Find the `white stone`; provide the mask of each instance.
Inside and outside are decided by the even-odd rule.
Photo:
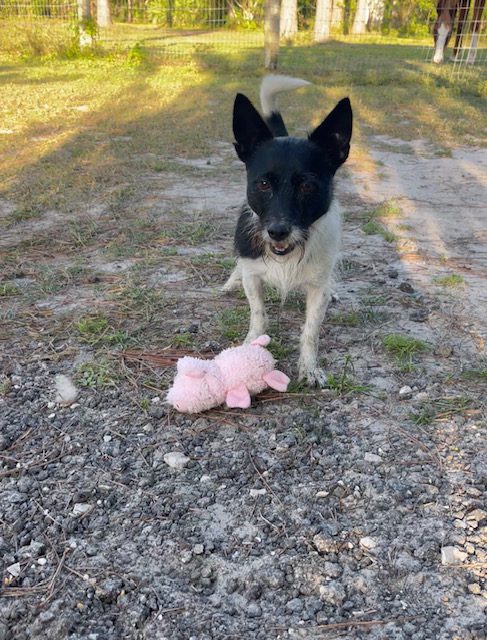
[[[377,547],[377,541],[372,538],[368,536],[367,536],[360,538],[359,543],[361,547],[367,550],[371,550]]]
[[[452,565],[459,564],[463,563],[468,556],[468,554],[462,551],[455,547],[451,546],[441,547],[441,561],[442,565]]]
[[[412,397],[412,393],[413,391],[411,387],[407,385],[404,385],[399,391],[399,398],[402,399],[408,399]]]
[[[181,470],[190,462],[190,458],[178,451],[172,451],[174,452],[169,452],[165,454],[163,458],[165,463],[170,467],[177,470]]]
[[[252,497],[256,497],[261,495],[265,495],[267,492],[268,491],[264,488],[260,489],[250,489],[250,496]]]
[[[364,456],[364,460],[367,462],[374,463],[378,463],[382,462],[382,458],[378,455],[373,453],[366,452]]]
[[[48,560],[44,557],[40,557],[39,559],[38,557],[37,563],[42,566],[46,565],[47,561]]]
[[[75,516],[82,516],[92,511],[93,507],[91,504],[85,503],[75,503],[73,509],[72,514]]]
[[[13,577],[17,577],[20,575],[21,571],[21,567],[19,562],[17,562],[7,567],[7,572]]]
[[[329,496],[329,492],[324,490],[320,490],[322,491],[318,491],[315,495],[316,498],[325,498]]]

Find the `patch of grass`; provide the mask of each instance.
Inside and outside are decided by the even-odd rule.
[[[0,396],[4,396],[8,394],[12,387],[12,383],[10,379],[10,378],[3,374],[1,374],[0,377]]]
[[[216,232],[215,224],[205,221],[204,222],[182,223],[175,227],[166,229],[161,236],[184,245],[197,246],[209,241],[213,238]]]
[[[461,374],[461,378],[467,380],[482,382],[487,382],[487,362],[482,362],[477,368],[469,369],[464,370]]]
[[[232,342],[237,341],[241,342],[244,338],[248,327],[249,317],[249,311],[247,307],[240,307],[242,308],[228,309],[223,310],[217,317],[217,322],[220,333],[226,339]]]
[[[386,200],[370,213],[370,218],[394,218],[403,214],[401,209],[395,200]]]
[[[11,297],[21,295],[21,289],[16,285],[11,283],[5,282],[7,283],[0,283],[0,297]]]
[[[382,343],[387,352],[397,361],[401,368],[401,370],[406,372],[414,370],[414,359],[419,353],[423,353],[429,350],[429,345],[424,341],[400,334],[390,334],[382,337]]]
[[[362,230],[368,235],[379,235],[383,237],[387,242],[392,243],[397,241],[397,236],[393,233],[388,230],[382,225],[375,220],[372,219],[362,225]]]
[[[338,313],[330,317],[329,323],[334,325],[350,327],[357,327],[372,323],[377,324],[385,321],[390,317],[387,313],[378,311],[373,309],[363,309],[359,310],[354,310],[347,313]]]
[[[194,342],[194,334],[186,332],[187,333],[179,333],[174,335],[171,340],[171,344],[176,347],[180,347],[180,348],[193,346]]]
[[[115,370],[112,362],[106,358],[101,358],[100,360],[83,363],[78,366],[75,373],[75,379],[81,386],[100,390],[109,387],[116,387],[119,379],[119,377]]]
[[[77,331],[81,342],[94,346],[106,345],[118,347],[127,347],[132,341],[127,332],[115,329],[110,323],[108,318],[103,314],[96,314],[84,316],[74,322],[73,328]]]
[[[462,396],[455,396],[451,397],[444,397],[436,399],[424,404],[418,411],[409,415],[409,417],[417,426],[426,426],[431,424],[435,421],[439,421],[449,419],[456,415],[461,415],[472,406],[472,399]]]
[[[122,311],[130,315],[136,315],[148,323],[156,316],[164,311],[164,297],[162,292],[135,279],[119,289],[114,293],[113,297],[119,304]]]
[[[16,209],[6,218],[6,224],[10,226],[23,222],[29,221],[40,218],[42,216],[42,212],[41,208],[35,205],[31,205],[27,204]]]
[[[433,282],[438,285],[447,288],[455,288],[460,287],[465,285],[465,279],[461,275],[452,273],[448,275],[435,277]]]
[[[267,348],[277,361],[282,361],[288,357],[292,353],[293,349],[288,345],[283,343],[282,339],[273,338]]]
[[[366,385],[357,384],[353,378],[354,369],[352,356],[348,355],[345,358],[343,368],[341,374],[337,376],[335,374],[331,373],[327,375],[327,387],[341,396],[356,392],[366,392],[371,388]]]

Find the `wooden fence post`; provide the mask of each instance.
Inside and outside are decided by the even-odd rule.
[[[264,8],[264,35],[265,57],[265,69],[275,70],[277,67],[279,48],[280,24],[280,0],[266,0]]]
[[[93,45],[93,38],[90,32],[91,22],[91,4],[90,0],[77,0],[78,4],[78,13],[79,35],[79,41],[80,47],[85,47]]]

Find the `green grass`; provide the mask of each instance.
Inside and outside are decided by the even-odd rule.
[[[220,334],[227,340],[233,342],[243,342],[248,328],[249,316],[249,311],[247,307],[241,307],[233,309],[224,309],[217,317],[217,324]]]
[[[436,285],[447,288],[454,288],[463,287],[465,284],[465,279],[461,275],[452,273],[448,275],[435,277],[433,281]]]
[[[370,220],[362,225],[362,230],[368,235],[379,235],[383,237],[387,242],[392,243],[396,242],[398,238],[395,234],[391,232],[387,229],[381,224],[375,220]]]
[[[388,354],[392,356],[399,365],[402,371],[407,372],[413,371],[415,367],[414,362],[415,358],[420,354],[429,351],[429,345],[424,341],[401,334],[390,334],[382,337],[382,344]]]
[[[436,421],[450,419],[454,416],[464,414],[473,404],[471,399],[463,396],[453,396],[451,397],[444,397],[436,399],[422,405],[419,411],[411,413],[409,417],[416,425],[423,426],[429,425]]]
[[[11,283],[5,282],[7,283],[0,283],[0,297],[9,297],[21,295],[21,289],[16,285]]]
[[[119,376],[115,369],[113,362],[107,358],[100,358],[100,360],[83,363],[78,366],[75,373],[75,379],[80,386],[102,390],[111,387],[116,387],[119,381]]]
[[[327,374],[327,387],[342,396],[352,393],[363,393],[368,391],[371,387],[357,383],[354,379],[354,369],[352,356],[346,355],[344,361],[343,368],[339,376],[332,373]]]

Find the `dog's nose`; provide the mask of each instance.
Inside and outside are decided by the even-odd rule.
[[[269,226],[267,230],[269,235],[273,240],[277,241],[281,241],[285,239],[290,233],[290,228],[287,224],[279,222],[280,223],[274,223]]]

